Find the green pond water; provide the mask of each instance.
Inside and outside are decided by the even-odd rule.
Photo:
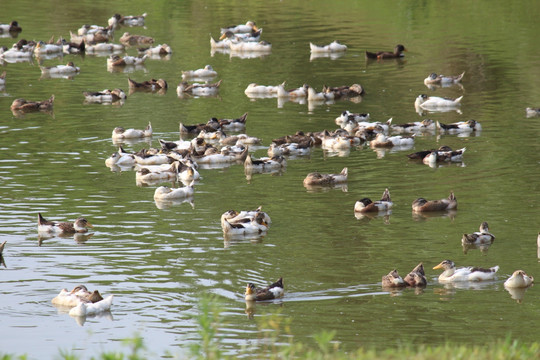
[[[125,32],[155,37],[157,44],[168,43],[174,52],[166,59],[148,59],[143,67],[109,72],[105,56],[75,55],[1,64],[0,72],[6,71],[6,85],[0,92],[0,242],[7,241],[0,276],[2,298],[0,351],[28,355],[32,359],[52,358],[63,348],[82,356],[123,348],[120,340],[140,333],[153,354],[185,354],[188,343],[198,340],[196,320],[199,298],[212,293],[224,304],[223,343],[227,354],[236,354],[245,344],[258,345],[257,317],[277,312],[291,321],[291,333],[301,341],[312,343],[312,335],[324,329],[334,331],[343,349],[396,347],[405,343],[438,345],[447,341],[478,345],[510,335],[524,341],[538,340],[540,287],[534,286],[517,295],[509,293],[502,284],[517,268],[539,278],[540,272],[536,240],[540,226],[540,118],[526,118],[526,106],[540,107],[539,3],[522,1],[443,2],[295,1],[276,2],[232,1],[79,1],[74,3],[20,0],[2,3],[1,23],[17,20],[24,30],[16,38],[0,37],[0,46],[9,47],[19,39],[47,40],[52,36],[66,37],[84,24],[105,25],[112,14],[137,15],[147,12],[145,27],[117,28],[114,42]],[[263,140],[252,156],[264,156],[271,140],[297,131],[335,130],[335,119],[343,110],[371,114],[371,120],[401,124],[430,118],[445,123],[474,119],[482,124],[482,131],[464,136],[430,133],[417,135],[412,149],[376,151],[363,144],[345,153],[326,152],[317,146],[309,156],[290,160],[280,174],[255,174],[247,179],[242,165],[199,169],[202,179],[196,183],[192,202],[159,205],[152,199],[156,185],[137,187],[134,170],[114,172],[104,162],[117,148],[110,136],[115,126],[142,129],[151,121],[155,133],[149,141],[124,144],[126,151],[159,146],[158,139],[178,140],[180,124],[200,124],[212,117],[235,118],[248,111],[246,133]],[[243,93],[248,84],[276,85],[285,81],[290,89],[306,83],[320,91],[322,87],[361,84],[367,92],[358,102],[339,100],[329,104],[279,103],[276,98],[250,99]],[[252,20],[263,29],[261,38],[273,44],[270,55],[244,57],[210,51],[210,36],[219,37],[219,28]],[[62,288],[71,289],[80,283],[115,298],[110,314],[76,320],[50,303]],[[227,240],[223,236],[219,216],[229,209],[246,210],[262,205],[273,223],[265,237]],[[138,81],[161,77],[170,83],[166,94],[135,92],[120,106],[85,104],[82,92],[118,87],[128,91],[128,77]],[[497,280],[481,284],[441,285],[432,267],[449,258],[459,266],[500,266]],[[175,91],[183,70],[197,69],[211,63],[222,83],[217,97],[178,97]],[[39,239],[37,229],[37,212],[55,221],[71,221],[82,215],[94,225],[91,236]],[[423,261],[429,285],[424,289],[389,292],[381,287],[381,276],[396,268],[403,275]],[[435,168],[407,160],[406,154],[442,145],[467,149],[463,161]],[[286,295],[279,301],[257,304],[253,314],[247,314],[243,295],[246,284],[266,285],[283,276]],[[452,190],[460,203],[455,214],[414,215],[410,205],[415,198],[442,199]],[[309,192],[301,183],[309,172],[338,173],[348,166],[348,187]],[[413,100],[422,93],[453,98],[464,95],[460,111],[416,113]],[[395,204],[389,216],[355,217],[354,203],[365,196],[377,200],[387,187]],[[461,234],[475,231],[486,220],[497,239],[488,251],[462,249]],[[55,94],[54,114],[32,113],[19,119],[9,110],[13,99],[44,100]],[[64,64],[72,60],[82,71],[71,79],[42,78],[39,66]],[[432,72],[455,75],[466,71],[462,86],[428,89],[422,81]],[[309,41],[322,46],[335,40],[349,47],[343,56],[310,58]],[[365,61],[364,51],[389,50],[401,42],[408,50],[402,60]]]

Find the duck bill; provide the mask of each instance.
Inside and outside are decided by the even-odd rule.
[[[221,35],[219,39],[220,40],[222,40],[226,38],[227,37],[225,33]]]
[[[87,222],[86,226],[90,228],[94,228],[94,227],[91,223]]]
[[[253,294],[253,290],[252,289],[249,285],[247,286],[246,287],[245,295],[251,295]]]
[[[442,269],[443,267],[442,268],[442,263],[441,263],[436,266],[432,268],[434,269]]]

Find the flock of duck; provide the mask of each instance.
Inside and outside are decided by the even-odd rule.
[[[403,124],[392,124],[392,118],[385,122],[370,122],[370,115],[344,111],[334,121],[340,127],[336,130],[305,133],[301,131],[273,140],[268,149],[268,157],[254,158],[249,153],[249,148],[261,146],[261,140],[244,134],[228,135],[229,132],[241,133],[246,127],[247,113],[235,119],[212,118],[208,122],[194,125],[179,124],[180,141],[170,141],[159,139],[160,147],[141,150],[135,153],[126,152],[121,145],[125,142],[134,139],[152,138],[153,132],[151,123],[144,129],[127,129],[117,126],[112,132],[112,141],[120,147],[104,163],[113,170],[135,169],[137,185],[159,185],[165,182],[173,182],[173,187],[161,185],[155,188],[154,199],[158,207],[168,202],[190,200],[194,192],[194,185],[200,177],[198,169],[240,163],[244,165],[246,174],[279,172],[285,168],[288,159],[309,154],[315,145],[329,151],[347,151],[355,146],[367,144],[375,150],[384,149],[406,150],[412,148],[415,134],[426,132],[441,132],[457,134],[468,134],[481,131],[481,125],[474,120],[445,124],[428,119],[418,122]],[[11,49],[0,49],[0,59],[15,59],[59,53],[100,52],[110,53],[107,63],[108,67],[136,66],[144,63],[151,56],[168,56],[173,52],[167,44],[153,46],[154,38],[125,32],[120,39],[121,44],[112,43],[114,31],[120,25],[143,26],[145,16],[121,16],[117,14],[109,19],[108,26],[85,25],[71,35],[70,43],[64,39],[53,42],[19,40]],[[244,91],[248,97],[268,97],[296,101],[322,102],[360,97],[365,93],[363,87],[357,83],[349,86],[325,87],[319,92],[307,85],[287,90],[284,83],[273,86],[251,83]],[[271,44],[259,40],[262,32],[252,20],[244,24],[222,29],[219,40],[210,39],[211,51],[219,51],[267,53],[271,51]],[[222,214],[221,221],[224,236],[263,236],[271,225],[270,216],[260,208],[253,210],[229,210]],[[70,315],[79,316],[108,310],[112,303],[113,295],[103,298],[98,291],[91,292],[82,284],[69,291],[64,289],[52,300],[55,304],[71,308]],[[178,95],[208,96],[217,93],[221,81],[209,83],[218,74],[209,64],[203,68],[182,72],[182,79],[177,88]],[[456,268],[454,262],[446,259],[432,269],[444,269],[439,276],[439,282],[483,281],[495,279],[499,266],[487,269],[472,267]],[[82,216],[73,222],[51,222],[38,213],[38,233],[47,235],[78,234],[86,233],[93,226]],[[461,162],[466,148],[455,150],[442,145],[439,149],[431,149],[408,154],[409,159],[418,160],[432,167],[445,162]],[[396,269],[381,278],[383,288],[422,287],[427,285],[423,264],[419,263],[403,280]],[[302,183],[307,189],[342,186],[347,183],[348,167],[336,174],[309,173]],[[458,111],[463,97],[448,99],[421,94],[416,98],[414,106],[421,115],[425,110],[454,109]],[[245,288],[245,301],[270,300],[284,295],[283,277],[269,286],[258,288],[250,282]],[[458,208],[456,196],[451,192],[447,198],[437,200],[415,199],[411,206],[413,212],[454,211]],[[385,189],[380,200],[360,199],[354,205],[354,214],[382,213],[391,211],[393,205],[389,190]],[[54,95],[43,101],[30,101],[20,98],[13,101],[11,108],[12,112],[52,111]],[[489,231],[487,222],[483,222],[478,232],[463,235],[462,246],[490,246],[495,238]],[[108,103],[124,101],[128,96],[120,89],[83,93],[87,102]],[[167,91],[168,85],[164,79],[153,79],[140,83],[128,78],[129,91]],[[432,73],[423,81],[428,86],[448,86],[460,83],[465,75],[445,76]],[[520,269],[504,282],[506,288],[524,288],[533,284],[533,278]],[[378,60],[402,58],[407,48],[398,44],[393,51],[365,52],[366,59]],[[52,76],[72,76],[81,70],[70,62],[56,67],[40,67],[42,72]],[[348,46],[334,42],[321,46],[310,43],[311,54],[332,54],[345,52]],[[139,57],[118,55],[129,46],[150,46],[139,49]],[[7,27],[0,25],[0,31],[21,32],[17,22],[13,22]],[[534,116],[540,113],[540,109],[527,108],[527,115]],[[5,71],[0,78],[0,86],[5,85]],[[0,259],[4,248],[5,242],[0,247]],[[189,84],[188,80],[206,82]],[[174,187],[180,181],[186,186]]]

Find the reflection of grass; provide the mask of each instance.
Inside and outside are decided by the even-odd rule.
[[[482,346],[458,345],[449,343],[439,346],[414,346],[410,345],[379,351],[361,348],[353,352],[346,352],[341,350],[338,342],[334,340],[336,331],[321,331],[313,336],[316,344],[315,348],[295,341],[294,337],[290,332],[290,319],[283,316],[278,312],[272,315],[262,316],[258,319],[259,341],[258,345],[245,348],[233,356],[224,355],[222,349],[222,338],[219,333],[224,324],[221,316],[222,306],[215,298],[204,297],[200,302],[199,306],[200,314],[196,317],[199,327],[200,341],[191,346],[191,359],[234,359],[240,357],[263,359],[355,360],[386,360],[403,359],[426,360],[467,359],[483,360],[500,359],[540,359],[540,342],[525,344],[508,337],[504,340]],[[97,357],[92,357],[91,360],[140,360],[153,358],[144,353],[146,349],[141,336],[135,336],[122,342],[132,350],[125,353],[111,352],[104,352]],[[66,360],[76,360],[83,359],[67,351],[60,350],[59,358]],[[4,354],[0,353],[0,360],[26,360],[28,356]],[[164,356],[157,356],[153,357],[179,358],[169,353]],[[288,339],[288,343],[278,342],[284,337]]]

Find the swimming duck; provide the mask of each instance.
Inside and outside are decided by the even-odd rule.
[[[125,93],[122,89],[117,88],[112,90],[106,89],[100,92],[83,92],[84,98],[85,96],[85,101],[95,103],[109,103],[116,102],[121,100],[125,100],[127,97]]]
[[[427,284],[427,280],[425,276],[424,268],[422,263],[420,263],[404,278],[404,282],[408,285],[414,287],[425,287]]]
[[[127,46],[144,45],[153,44],[155,40],[151,37],[140,35],[132,35],[128,32],[125,32],[119,40],[121,43]]]
[[[189,185],[179,188],[170,188],[165,186],[161,186],[156,189],[154,195],[154,200],[168,200],[181,199],[189,197],[192,197],[194,192],[193,187],[194,181],[191,181]]]
[[[149,122],[148,126],[143,130],[134,129],[130,128],[131,129],[125,129],[122,127],[116,127],[112,132],[112,139],[124,139],[139,138],[148,137],[152,136],[153,132],[151,122]]]
[[[461,81],[465,73],[466,72],[464,72],[459,75],[455,76],[445,76],[441,74],[437,75],[436,73],[431,73],[428,77],[424,79],[424,84],[427,85],[445,85],[450,84],[457,83]]]
[[[160,44],[153,47],[143,48],[139,48],[138,50],[139,54],[154,55],[158,55],[162,56],[164,55],[168,55],[172,53],[172,50],[170,46],[166,44]]]
[[[270,300],[282,297],[284,293],[283,279],[280,277],[276,282],[264,288],[256,288],[253,283],[249,283],[246,287],[245,296],[245,300],[250,301],[259,301]]]
[[[250,33],[254,31],[258,31],[258,29],[255,22],[253,21],[247,21],[246,24],[226,27],[221,29],[221,34],[223,34],[227,32],[227,31],[231,31],[233,33]]]
[[[404,56],[403,52],[408,50],[403,46],[404,45],[399,44],[394,47],[394,52],[391,52],[379,51],[375,53],[366,51],[365,53],[366,59],[389,59],[400,58]]]
[[[64,55],[65,54],[80,54],[85,53],[86,49],[86,45],[84,41],[82,41],[78,43],[73,42],[69,42],[63,38],[59,38],[56,44],[62,46]]]
[[[513,272],[512,276],[505,281],[504,284],[505,287],[514,288],[524,288],[528,287],[532,285],[534,281],[534,279],[532,276],[528,276],[523,270],[517,270]]]
[[[120,146],[117,152],[114,153],[108,158],[105,161],[106,166],[109,167],[118,166],[131,167],[135,165],[135,157],[133,154],[125,152],[123,148]]]
[[[244,162],[247,157],[248,153],[248,149],[246,146],[241,153],[233,152],[220,152],[216,149],[212,148],[207,150],[202,156],[196,156],[195,159],[198,164],[228,164],[238,162]]]
[[[201,131],[212,132],[213,132],[217,131],[220,127],[219,122],[216,118],[212,118],[206,123],[204,123],[192,125],[185,125],[182,123],[179,124],[179,128],[180,134],[200,134]]]
[[[22,28],[19,25],[17,21],[11,21],[10,24],[0,24],[0,34],[7,33],[17,33],[22,32]]]
[[[73,62],[69,61],[66,65],[59,65],[51,67],[40,67],[42,74],[52,74],[50,75],[57,74],[75,74],[80,72],[80,68],[75,66]]]
[[[479,232],[475,232],[470,234],[463,234],[462,241],[462,245],[475,245],[488,244],[492,244],[495,238],[495,236],[490,233],[488,227],[488,223],[483,221],[479,228]]]
[[[286,143],[279,145],[275,143],[271,143],[269,149],[267,150],[268,156],[272,157],[277,156],[303,156],[311,154],[311,148],[313,145],[313,139],[306,139],[308,140],[298,143],[294,142],[290,143]]]
[[[238,118],[232,119],[222,119],[212,118],[213,123],[214,122],[218,122],[220,128],[226,131],[240,131],[245,128],[248,113],[247,112]]]
[[[66,289],[62,289],[58,295],[51,300],[54,305],[73,307],[68,313],[72,316],[82,316],[91,315],[110,310],[111,304],[112,306],[113,294],[104,299],[97,289],[91,292],[83,285],[78,285],[71,291],[67,291]]]
[[[457,122],[449,124],[444,124],[437,121],[436,126],[441,132],[456,133],[466,133],[476,131],[481,131],[482,129],[481,124],[472,119],[467,121]]]
[[[84,233],[88,231],[88,227],[93,229],[93,225],[88,222],[85,218],[81,217],[77,218],[74,222],[55,222],[46,220],[39,212],[38,215],[38,232],[57,234],[63,234]]]
[[[165,90],[169,87],[166,81],[162,79],[153,79],[139,83],[129,78],[128,77],[129,88],[133,90],[137,90],[156,91]]]
[[[429,119],[423,119],[425,120],[410,123],[400,124],[392,124],[391,129],[396,132],[405,132],[412,133],[419,132],[434,131],[436,128],[436,121]]]
[[[377,147],[392,147],[396,146],[400,147],[411,146],[414,144],[414,133],[412,137],[405,137],[397,135],[388,137],[383,133],[377,133],[376,138],[369,143],[372,148]]]
[[[415,107],[417,110],[422,109],[426,110],[442,108],[455,108],[460,106],[463,95],[455,99],[444,98],[440,97],[430,96],[422,94],[416,98],[415,103]]]
[[[30,60],[33,55],[34,48],[33,46],[29,47],[23,47],[19,48],[15,46],[9,49],[5,47],[0,47],[0,58],[7,60],[10,60],[14,61],[17,59],[23,59]]]
[[[273,86],[259,85],[255,83],[250,83],[247,87],[244,92],[248,97],[267,96],[276,96],[278,92],[278,86]],[[285,82],[280,85],[284,86]]]
[[[241,223],[245,223],[249,222],[254,219],[258,216],[262,216],[263,220],[267,225],[268,228],[272,223],[271,219],[267,213],[262,211],[262,206],[260,206],[254,210],[240,211],[240,212],[233,210],[229,210],[222,214],[221,219],[221,224],[223,228],[226,221],[232,224]]]
[[[268,225],[265,221],[265,217],[263,213],[257,213],[254,218],[249,219],[249,222],[241,222],[231,223],[226,219],[222,221],[222,227],[224,234],[231,235],[235,235],[264,234],[268,229]]]
[[[449,260],[444,260],[439,264],[432,269],[444,269],[443,273],[439,275],[439,282],[444,283],[444,282],[465,281],[480,281],[493,280],[496,276],[499,266],[495,266],[488,269],[481,268],[477,267],[467,267],[455,269],[455,263]]]
[[[348,168],[346,167],[338,174],[322,174],[318,172],[309,173],[303,181],[304,186],[320,185],[323,186],[331,186],[333,185],[347,182],[348,174]]]
[[[151,166],[141,167],[136,173],[136,182],[138,183],[151,182],[159,180],[162,181],[169,180],[173,180],[177,179],[179,162],[175,160],[171,165],[164,167],[149,167]]]
[[[88,53],[113,52],[111,53],[124,51],[125,47],[123,44],[105,43],[97,43],[99,44],[87,45],[86,44],[85,51]]]
[[[144,26],[145,18],[147,15],[147,13],[143,13],[142,15],[134,16],[121,16],[120,14],[116,14],[110,18],[109,17],[108,24],[110,25],[114,25],[119,24],[127,26]]]
[[[382,277],[382,286],[386,288],[397,288],[404,287],[407,285],[404,281],[402,277],[400,276],[399,275],[396,269],[393,269],[389,274]]]
[[[529,117],[533,117],[540,116],[540,108],[527,107],[526,110],[526,116]]]
[[[452,150],[452,149],[446,146],[442,146],[437,150],[433,150],[428,154],[422,160],[424,164],[429,165],[433,167],[439,162],[457,162],[462,161],[464,152],[466,151],[466,148],[456,150]]]
[[[213,69],[211,65],[207,65],[203,68],[195,70],[183,71],[182,72],[182,79],[197,78],[211,78],[217,76],[217,72]]]
[[[144,64],[145,60],[148,58],[148,54],[141,57],[127,56],[121,57],[117,55],[111,55],[107,60],[107,65],[108,67],[131,66],[135,66]]]
[[[386,211],[392,209],[393,203],[391,200],[389,190],[385,189],[382,196],[380,201],[373,202],[368,198],[364,198],[356,202],[354,208],[354,212],[369,212]]]
[[[316,92],[316,90],[312,87],[308,87],[308,92],[307,97],[308,101],[321,101],[332,100],[336,97],[335,96],[334,92],[330,91],[326,92]]]
[[[367,113],[351,113],[350,111],[346,110],[339,115],[341,116],[336,117],[335,121],[337,125],[341,125],[344,122],[348,120],[353,120],[357,122],[363,122],[369,120],[371,114]]]
[[[349,86],[345,85],[343,86],[333,87],[323,86],[323,93],[333,93],[335,98],[343,98],[341,97],[350,98],[364,95],[365,91],[361,84],[353,84]]]
[[[262,28],[256,31],[252,31],[247,33],[235,33],[229,30],[222,34],[218,39],[222,41],[227,40],[227,49],[231,42],[259,42],[262,31]]]
[[[258,42],[238,42],[236,43],[232,42],[228,45],[231,51],[240,52],[270,52],[272,48],[272,44],[265,41],[260,41]]]
[[[28,101],[25,99],[20,98],[13,101],[11,105],[11,110],[14,111],[28,112],[37,111],[47,111],[53,109],[54,95],[52,95],[48,100],[38,101]]]
[[[419,198],[413,201],[412,205],[412,209],[414,212],[435,211],[441,211],[457,209],[457,200],[453,192],[451,192],[448,198],[440,200],[433,200],[429,201],[423,198]]]
[[[324,53],[339,52],[343,52],[347,50],[347,46],[339,43],[337,41],[333,41],[333,42],[327,45],[321,46],[316,45],[310,42],[310,51],[313,53]]]
[[[247,169],[263,171],[270,171],[272,170],[281,169],[286,166],[286,159],[282,156],[275,156],[271,158],[265,157],[257,159],[254,159],[248,154],[244,163],[244,168]]]
[[[34,50],[34,55],[39,56],[39,55],[52,54],[59,54],[63,53],[63,47],[59,45],[53,44],[47,44],[43,41],[39,41],[35,47]]]
[[[219,90],[219,86],[221,85],[222,80],[220,80],[216,83],[208,84],[204,84],[196,83],[190,84],[185,81],[180,82],[180,83],[177,87],[177,92],[178,96],[183,96],[184,93],[190,93],[196,96],[209,96],[217,94]]]
[[[305,98],[308,96],[308,92],[309,86],[306,84],[298,88],[287,90],[284,87],[285,82],[276,86],[277,90],[277,97],[280,98]]]

